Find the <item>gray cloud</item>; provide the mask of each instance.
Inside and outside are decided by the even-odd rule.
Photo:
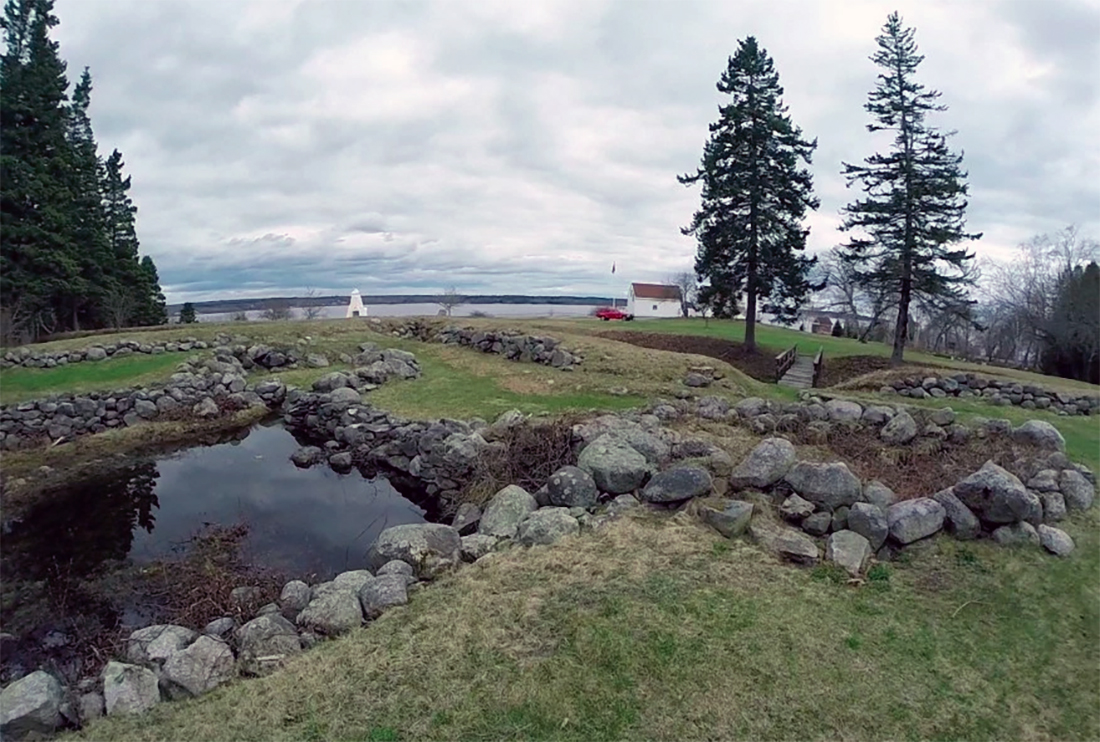
[[[674,176],[694,169],[721,98],[714,86],[739,38],[754,33],[775,59],[794,121],[819,142],[813,168],[822,208],[810,218],[813,251],[837,244],[839,212],[850,196],[840,175],[841,161],[857,162],[875,150],[862,107],[877,72],[868,59],[888,9],[877,2],[666,2],[662,0],[426,1],[241,0],[233,3],[58,0],[58,38],[72,71],[89,64],[95,81],[92,114],[101,147],[122,149],[132,179],[143,249],[155,257],[170,301],[294,292],[309,286],[325,291],[435,291],[453,284],[465,292],[620,293],[628,280],[652,280],[691,266],[695,245],[678,231],[697,206],[698,192],[679,185]],[[1003,257],[1028,236],[1076,221],[1093,234],[1100,228],[1097,62],[1100,24],[1096,3],[1052,0],[962,4],[948,0],[907,0],[897,3],[927,57],[919,76],[950,107],[937,124],[955,130],[971,174],[970,226],[987,234],[975,247],[983,255]]]

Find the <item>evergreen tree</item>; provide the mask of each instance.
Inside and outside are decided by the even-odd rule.
[[[744,344],[749,351],[755,350],[755,330],[758,302],[782,319],[793,319],[798,307],[812,287],[806,277],[815,260],[802,257],[808,231],[801,224],[807,209],[817,209],[818,203],[812,192],[812,177],[807,168],[817,144],[803,139],[801,130],[792,123],[781,100],[783,92],[772,60],[751,36],[742,41],[716,87],[731,98],[719,110],[719,120],[711,125],[698,172],[678,178],[685,185],[702,182],[701,207],[683,233],[697,238],[696,274],[710,286],[700,293],[726,307],[736,306],[736,296],[745,293],[746,330]]]
[[[1080,380],[1095,384],[1100,383],[1100,266],[1095,262],[1065,270],[1058,285],[1058,291],[1049,318],[1044,322],[1041,364],[1044,373]]]
[[[144,302],[139,308],[138,313],[135,319],[135,324],[144,326],[166,324],[168,320],[165,298],[161,290],[157,270],[150,256],[146,255],[142,259],[140,265],[141,270]]]
[[[857,232],[840,250],[841,258],[853,269],[860,284],[874,291],[885,291],[898,297],[892,363],[901,363],[907,339],[910,304],[917,297],[929,308],[966,304],[966,287],[973,281],[966,269],[975,256],[965,249],[954,249],[950,246],[982,235],[965,233],[966,172],[961,169],[962,155],[953,154],[947,144],[947,136],[926,123],[927,114],[947,109],[936,102],[940,95],[913,80],[923,57],[917,53],[914,28],[904,28],[897,12],[891,14],[877,42],[879,50],[870,58],[882,71],[864,109],[875,119],[867,130],[896,132],[889,153],[869,156],[863,165],[843,164],[849,187],[857,183],[864,195],[846,206],[841,230]]]
[[[187,302],[182,305],[179,317],[179,322],[182,324],[188,324],[197,322],[197,316],[193,305],[191,302]]]
[[[102,326],[105,306],[113,292],[124,291],[125,281],[120,282],[115,274],[118,268],[107,243],[100,189],[103,166],[97,154],[97,148],[88,111],[92,87],[90,72],[86,67],[72,95],[69,119],[68,136],[71,148],[70,180],[72,199],[68,205],[70,216],[69,245],[79,272],[69,284],[66,298],[70,329],[79,330],[82,323],[86,326]]]
[[[832,337],[843,337],[845,332],[842,322],[838,319],[833,326],[831,333]]]
[[[50,29],[58,23],[52,12],[54,0],[7,0],[2,23],[5,47],[0,63],[0,261],[0,300],[5,334],[27,340],[56,327],[57,307],[64,302],[81,271],[71,243],[70,207],[72,196],[70,181],[71,150],[66,136],[68,131],[66,66],[58,54],[58,45],[49,38]]]

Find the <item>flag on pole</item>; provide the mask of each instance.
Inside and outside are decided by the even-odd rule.
[[[613,261],[613,266],[611,272],[613,275],[616,271],[616,265]]]

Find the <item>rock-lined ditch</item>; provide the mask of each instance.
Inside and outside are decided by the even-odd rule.
[[[1086,415],[1097,414],[1100,409],[1100,394],[1078,394],[1046,390],[1041,386],[981,377],[971,373],[961,373],[949,376],[908,377],[894,380],[878,390],[887,395],[895,394],[916,399],[957,397],[962,398],[977,398],[996,406],[1018,406],[1025,409],[1051,410],[1061,415]]]
[[[1035,420],[1014,428],[1008,421],[981,421],[974,427],[959,425],[951,409],[929,411],[808,396],[790,404],[750,397],[732,405],[721,397],[655,402],[647,411],[601,416],[573,426],[569,459],[530,489],[511,483],[498,489],[485,505],[462,504],[445,523],[408,524],[384,529],[369,549],[362,566],[319,584],[289,581],[275,600],[244,620],[224,615],[201,627],[160,624],[133,631],[120,654],[97,675],[67,686],[41,669],[12,682],[0,695],[0,733],[12,738],[78,724],[102,714],[140,713],[160,702],[200,695],[238,676],[263,675],[321,641],[342,634],[404,604],[422,583],[503,549],[547,545],[587,530],[598,530],[631,510],[686,511],[728,539],[746,535],[778,557],[801,565],[829,561],[859,580],[874,560],[889,560],[899,551],[943,531],[958,539],[986,538],[1005,545],[1033,545],[1062,557],[1074,549],[1072,538],[1055,525],[1069,512],[1091,508],[1095,492],[1095,475],[1065,458],[1062,435],[1050,424]],[[85,433],[142,419],[141,412],[196,414],[203,400],[260,403],[279,411],[303,445],[291,457],[296,465],[384,471],[406,477],[439,501],[455,501],[486,472],[485,463],[506,452],[509,432],[531,423],[514,411],[494,421],[410,421],[374,408],[360,394],[381,382],[420,375],[413,355],[363,344],[353,371],[326,373],[309,391],[288,388],[275,378],[248,389],[242,359],[230,349],[211,360],[189,363],[165,389],[124,397],[81,397],[98,403],[83,419]],[[1008,441],[1026,453],[1004,466],[990,459],[942,489],[903,499],[880,481],[861,479],[845,462],[800,460],[789,437],[822,441],[856,431],[875,437],[884,447],[902,449],[926,442],[965,447],[974,437]],[[766,437],[740,462],[706,439],[680,433],[672,425],[693,420],[739,425]],[[34,404],[39,416],[18,423],[56,433],[58,408],[48,412]],[[246,600],[256,587],[242,584],[233,591]]]
[[[829,561],[858,581],[874,560],[890,559],[898,551],[942,532],[959,539],[986,538],[1000,544],[1040,548],[1063,558],[1074,550],[1072,538],[1054,525],[1070,512],[1090,508],[1096,491],[1093,477],[1067,461],[1059,434],[1049,424],[1033,421],[1017,428],[988,427],[986,435],[1007,437],[1029,453],[1013,464],[1017,472],[1033,471],[1026,479],[990,461],[958,480],[951,488],[904,500],[877,481],[862,481],[844,462],[800,460],[791,441],[774,436],[763,439],[739,462],[708,441],[681,434],[661,422],[693,415],[710,419],[723,402],[706,397],[694,403],[657,403],[648,413],[598,416],[573,427],[575,461],[554,472],[533,492],[513,484],[501,488],[483,507],[465,503],[448,523],[403,524],[382,530],[358,568],[316,585],[294,580],[284,586],[278,599],[241,623],[227,615],[200,627],[159,624],[132,632],[121,654],[98,675],[65,689],[57,679],[39,670],[3,689],[3,733],[14,737],[26,730],[46,730],[107,714],[141,713],[160,702],[199,695],[239,676],[263,675],[326,638],[336,637],[405,604],[424,582],[505,549],[547,545],[587,530],[598,530],[632,510],[685,511],[729,539],[746,535],[779,558],[802,565]],[[359,430],[377,437],[357,445],[393,445],[392,431],[405,427],[402,441],[418,440],[399,456],[432,464],[434,453],[491,443],[494,434],[525,422],[512,412],[491,425],[450,421],[417,424],[387,419],[386,430]],[[286,411],[293,417],[332,420],[356,410],[340,428],[362,425],[363,404],[341,398],[339,385],[330,391],[286,396]],[[832,424],[876,429],[879,435],[909,411],[869,408],[835,399],[823,404],[807,399],[804,410],[820,404]],[[770,403],[760,400],[744,400],[722,414],[724,422],[754,426]],[[245,596],[256,589],[244,584],[233,591]]]

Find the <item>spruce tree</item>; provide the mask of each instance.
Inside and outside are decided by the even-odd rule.
[[[966,172],[961,169],[962,155],[953,153],[946,144],[948,135],[927,124],[927,114],[947,110],[937,102],[941,93],[927,89],[913,78],[924,56],[918,55],[914,29],[904,27],[898,13],[892,13],[877,40],[878,50],[870,59],[881,68],[877,84],[864,108],[874,119],[867,130],[895,132],[889,152],[866,157],[863,165],[843,164],[849,187],[857,183],[864,195],[846,206],[841,230],[855,233],[840,249],[841,258],[853,268],[858,281],[869,289],[889,292],[898,297],[892,363],[902,363],[907,337],[911,301],[917,299],[930,308],[967,303],[966,288],[972,281],[966,269],[974,254],[951,245],[982,236],[965,232]]]
[[[192,303],[191,302],[187,302],[182,305],[179,317],[179,322],[182,324],[188,324],[197,322],[196,312]]]
[[[107,242],[104,216],[100,194],[103,167],[97,153],[97,148],[88,111],[92,89],[90,73],[86,67],[73,93],[69,114],[70,170],[70,185],[73,197],[68,206],[71,250],[79,272],[69,284],[67,313],[71,329],[80,330],[83,318],[85,326],[102,326],[106,303],[113,292],[125,291],[126,282],[117,280],[118,267]]]
[[[2,23],[5,47],[0,63],[0,259],[0,302],[6,331],[24,340],[55,328],[61,312],[57,311],[67,300],[81,271],[71,239],[71,151],[67,137],[68,122],[65,65],[58,55],[58,45],[49,38],[50,29],[57,24],[52,0],[7,0]]]
[[[143,301],[140,305],[135,320],[135,324],[144,326],[166,324],[168,320],[165,298],[160,287],[158,273],[151,257],[147,255],[141,259],[140,267],[141,271]]]
[[[758,305],[782,319],[792,319],[811,288],[807,275],[814,261],[803,256],[808,230],[801,224],[807,210],[819,206],[812,190],[812,176],[807,168],[817,142],[803,139],[801,129],[793,124],[781,99],[783,91],[772,60],[753,36],[742,41],[716,87],[730,99],[720,107],[718,121],[710,125],[700,167],[695,173],[679,177],[681,184],[702,183],[701,206],[682,233],[694,236],[698,243],[695,271],[705,287],[700,294],[725,306],[736,306],[738,295],[745,293],[745,348],[755,351],[755,327]]]

